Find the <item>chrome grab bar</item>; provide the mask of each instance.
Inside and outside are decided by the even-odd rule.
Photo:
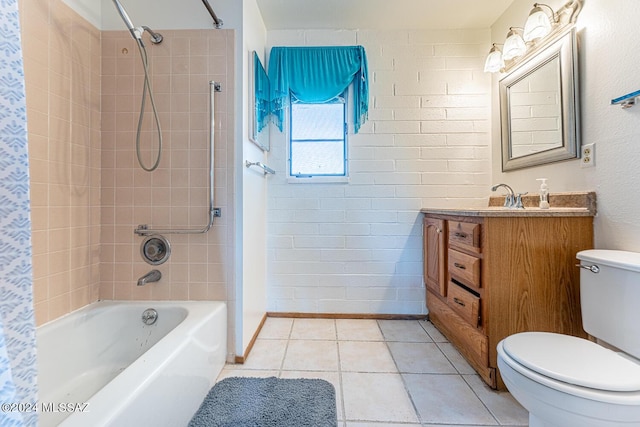
[[[257,166],[263,169],[264,175],[270,174],[274,174],[277,172],[271,168],[267,166],[261,162],[251,162],[247,160],[245,162],[245,166],[248,168],[252,166]]]
[[[157,234],[202,234],[209,231],[213,224],[217,209],[214,208],[214,192],[215,188],[214,171],[215,137],[215,103],[214,92],[221,92],[221,87],[220,83],[213,81],[209,81],[209,98],[210,120],[209,149],[210,154],[209,163],[209,192],[208,223],[202,228],[175,229],[163,228],[149,228],[147,224],[140,224],[134,231],[135,234],[142,236]]]

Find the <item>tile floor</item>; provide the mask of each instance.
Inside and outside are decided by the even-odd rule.
[[[228,364],[220,374],[219,380],[231,376],[298,378],[320,378],[331,382],[336,388],[338,427],[394,426],[431,427],[456,425],[471,426],[528,426],[528,413],[506,392],[496,392],[487,387],[444,336],[428,321],[405,320],[293,319],[268,318],[245,364],[241,365]]]

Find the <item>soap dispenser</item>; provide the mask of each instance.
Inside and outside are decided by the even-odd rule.
[[[539,195],[540,199],[539,206],[540,209],[549,209],[550,205],[548,201],[548,195],[549,193],[547,183],[546,185],[547,178],[540,178],[536,180],[541,182],[541,183],[539,191]]]

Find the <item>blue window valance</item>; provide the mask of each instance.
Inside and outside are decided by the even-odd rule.
[[[319,47],[272,47],[269,62],[269,77],[271,88],[272,111],[278,127],[281,131],[284,118],[284,110],[291,94],[303,102],[319,103],[328,101],[343,93],[353,81],[354,85],[353,99],[354,111],[354,129],[356,133],[367,119],[368,113],[368,74],[366,54],[363,46],[337,46]]]

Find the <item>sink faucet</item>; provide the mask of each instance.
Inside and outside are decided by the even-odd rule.
[[[143,286],[151,282],[155,282],[159,281],[162,277],[162,275],[160,271],[154,269],[140,278],[138,279],[137,286]]]
[[[506,188],[509,192],[510,193],[505,196],[505,201],[503,206],[507,208],[513,208],[515,205],[515,195],[513,190],[509,185],[502,183],[495,185],[491,188],[491,191],[495,192],[498,188],[502,187]]]

